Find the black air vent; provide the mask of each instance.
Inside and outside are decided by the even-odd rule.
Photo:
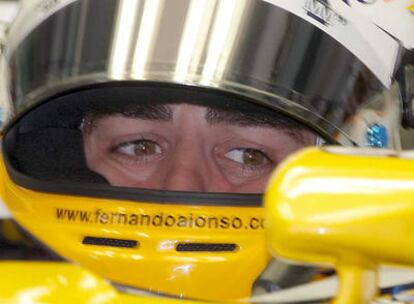
[[[128,248],[134,248],[138,247],[139,243],[137,241],[133,240],[117,239],[110,238],[94,237],[88,236],[83,239],[82,244],[88,245],[103,246],[119,247]]]
[[[236,250],[238,245],[234,244],[224,243],[179,243],[176,248],[176,251],[181,252],[232,252]]]

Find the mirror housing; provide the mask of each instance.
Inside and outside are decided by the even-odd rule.
[[[404,153],[397,155],[395,151],[374,149],[355,149],[332,147],[323,149],[311,148],[295,154],[278,167],[271,179],[265,197],[267,234],[270,247],[274,254],[286,259],[332,267],[337,270],[340,282],[339,291],[335,303],[371,303],[377,292],[377,269],[380,264],[414,265],[414,162],[412,153]]]

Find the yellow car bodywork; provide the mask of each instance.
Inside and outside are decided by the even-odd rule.
[[[268,240],[275,254],[284,258],[336,268],[340,280],[339,293],[334,303],[371,303],[378,293],[378,267],[383,264],[403,266],[414,265],[414,158],[412,153],[398,154],[394,151],[380,150],[350,150],[336,147],[323,150],[312,148],[299,153],[279,167],[270,182],[265,198]]]
[[[414,163],[412,155],[380,150],[345,150],[337,148],[318,149],[312,148],[295,154],[278,167],[270,182],[265,196],[266,230],[268,243],[276,255],[287,259],[337,268],[340,284],[338,296],[333,302],[344,304],[372,303],[378,294],[378,266],[384,264],[401,266],[414,264]],[[0,302],[17,302],[24,297],[39,297],[43,302],[74,303],[159,303],[163,301],[181,301],[146,297],[119,292],[106,281],[98,266],[106,268],[111,266],[110,260],[117,265],[130,258],[131,253],[140,261],[139,253],[113,249],[102,250],[80,245],[85,229],[89,234],[106,232],[109,236],[122,232],[123,237],[132,237],[131,232],[116,226],[104,231],[101,225],[69,225],[56,219],[56,206],[69,206],[64,196],[39,194],[16,186],[1,190],[5,198],[17,200],[22,195],[39,195],[39,205],[14,204],[12,211],[17,220],[57,252],[64,252],[85,268],[65,263],[2,262],[0,268],[3,273],[11,274],[1,278]],[[209,276],[203,279],[204,285],[197,288],[213,292],[215,287],[208,284],[216,278],[214,271],[214,256],[205,254],[188,256],[188,260],[205,261],[205,269],[212,269]],[[175,254],[159,256],[155,251],[153,260],[160,259],[160,267],[170,267],[174,264]],[[265,266],[266,260],[257,259],[252,247],[249,267],[256,267],[254,271]],[[87,210],[88,198],[82,198],[70,207]],[[221,257],[223,263],[227,263],[232,275],[237,265],[230,259]],[[161,279],[152,276],[149,269],[143,276],[149,281]],[[233,286],[225,286],[219,296],[232,292]],[[82,255],[97,258],[95,265]],[[239,217],[250,217],[240,207]],[[119,208],[108,201],[107,210]],[[212,230],[211,235],[218,239],[220,233]],[[49,241],[48,234],[52,233],[53,228],[54,242]],[[32,215],[27,219],[28,209]],[[44,222],[39,226],[39,218]],[[129,275],[126,270],[121,274]],[[258,208],[258,217],[262,209]],[[100,260],[101,254],[106,258]]]
[[[5,168],[4,163],[0,162],[1,195],[16,222],[24,229],[52,251],[67,260],[75,262],[98,275],[117,284],[176,297],[210,300],[235,300],[249,297],[254,283],[267,264],[271,257],[266,247],[263,223],[263,207],[202,206],[161,204],[114,199],[107,199],[70,195],[51,194],[30,190],[17,185],[11,181]],[[178,244],[225,244],[230,242],[236,246],[232,251],[193,251],[189,252],[177,250]],[[136,244],[129,247],[107,245],[101,241],[117,243],[132,242]],[[99,240],[101,244],[90,244],[89,239]]]
[[[71,303],[110,304],[121,303],[130,304],[128,303],[151,304],[153,303],[168,304],[182,303],[195,304],[200,302],[187,301],[176,299],[169,299],[158,297],[152,297],[128,294],[119,292],[106,281],[90,272],[78,266],[72,264],[61,262],[1,262],[0,265],[1,272],[0,281],[1,290],[0,295],[0,303]]]

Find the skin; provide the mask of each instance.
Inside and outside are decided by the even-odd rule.
[[[164,120],[126,117],[121,114],[108,115],[97,119],[89,132],[84,132],[84,149],[87,163],[89,168],[105,177],[111,185],[129,187],[184,191],[243,193],[260,193],[264,191],[268,179],[275,166],[288,155],[301,148],[315,143],[315,135],[304,129],[295,130],[299,136],[294,136],[287,129],[251,124],[235,124],[225,120],[207,121],[206,116],[206,107],[186,104],[168,105],[172,115],[170,119]]]

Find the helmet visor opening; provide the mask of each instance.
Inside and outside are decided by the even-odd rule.
[[[283,159],[298,149],[315,144],[318,138],[314,131],[293,119],[277,111],[228,95],[170,87],[131,86],[88,89],[64,95],[41,105],[29,112],[10,129],[5,139],[5,151],[9,161],[9,168],[15,172],[40,182],[104,187],[108,189],[121,188],[206,193],[259,194],[263,192],[271,172]]]

